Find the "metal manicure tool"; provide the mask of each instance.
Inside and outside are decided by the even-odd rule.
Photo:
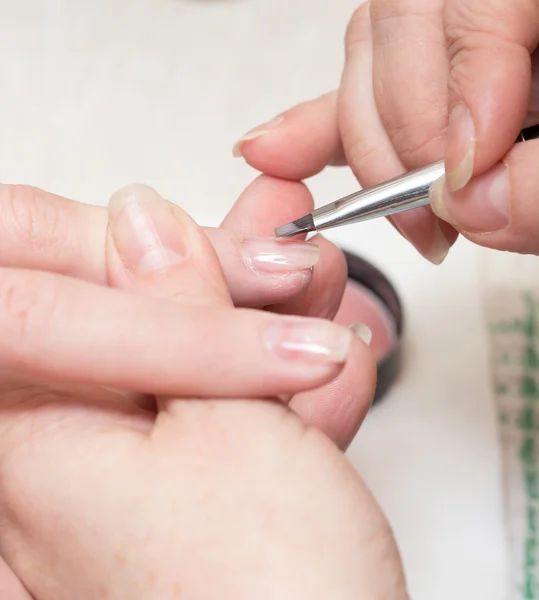
[[[410,172],[370,188],[364,189],[326,205],[292,222],[279,227],[275,231],[276,237],[287,238],[300,234],[323,230],[353,223],[358,223],[380,217],[388,216],[430,204],[429,191],[432,184],[439,178],[444,175],[444,161],[440,161]],[[539,124],[520,131],[516,143],[539,138]]]

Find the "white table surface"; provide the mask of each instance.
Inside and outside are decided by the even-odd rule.
[[[145,181],[192,213],[202,224],[216,224],[255,174],[244,162],[231,158],[231,145],[240,134],[293,104],[335,87],[343,64],[343,29],[358,0],[0,0],[0,181],[32,184],[86,202],[104,204],[115,189],[134,181]],[[487,345],[478,282],[478,252],[461,240],[443,266],[436,268],[425,262],[383,221],[343,230],[329,236],[348,244],[383,268],[401,291],[407,315],[407,365],[398,386],[378,409],[371,413],[348,454],[389,515],[402,551],[414,600],[499,599],[507,597],[507,564],[496,425],[490,397]],[[345,170],[332,170],[309,182],[319,202],[353,190],[356,182]]]

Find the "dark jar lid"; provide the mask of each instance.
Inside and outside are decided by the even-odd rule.
[[[378,402],[385,395],[395,382],[400,372],[402,363],[402,340],[404,321],[401,301],[395,289],[387,277],[379,270],[370,263],[349,251],[343,250],[346,259],[348,270],[348,279],[363,286],[374,294],[388,310],[389,315],[392,319],[395,330],[395,341],[386,355],[377,362],[378,374],[374,402]]]

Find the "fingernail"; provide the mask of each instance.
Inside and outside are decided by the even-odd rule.
[[[284,317],[273,323],[266,329],[264,339],[266,345],[270,350],[283,359],[314,363],[332,363],[341,364],[345,362],[349,353],[352,336],[352,332],[329,321],[315,319],[288,317]]]
[[[447,135],[445,165],[448,189],[453,192],[457,191],[465,187],[472,177],[474,165],[475,145],[475,128],[471,114],[467,107],[463,104],[459,102],[453,109],[450,115]]]
[[[284,116],[279,115],[267,123],[252,130],[242,136],[235,144],[233,148],[233,157],[243,157],[242,147],[245,142],[258,138],[268,133],[274,129],[284,121]]]
[[[435,265],[440,265],[444,261],[448,254],[450,249],[450,245],[440,226],[439,221],[436,220],[433,230],[431,244],[428,250],[424,254],[425,258]]]
[[[244,239],[242,243],[242,254],[247,265],[256,273],[271,275],[280,275],[296,271],[310,269],[317,263],[320,255],[319,247],[311,243],[300,241],[281,240],[272,238],[264,238],[250,237]]]
[[[445,185],[443,176],[432,186],[430,192],[431,206],[435,214],[459,229],[471,233],[483,233],[497,231],[508,226],[510,221],[509,191],[509,179],[506,164],[500,163],[488,172],[471,180],[470,184],[463,190],[451,194]]]
[[[365,324],[360,322],[355,322],[357,323],[351,324],[349,328],[358,338],[362,340],[365,344],[370,345],[372,338],[372,332],[370,328]]]
[[[161,198],[151,187],[140,184],[135,184],[122,189],[114,194],[109,203],[109,232],[126,271],[134,274],[166,269],[182,261],[190,253],[183,243],[180,228],[169,203]]]
[[[393,225],[406,240],[411,243],[418,253],[432,263],[438,265],[442,263],[446,257],[450,249],[450,244],[443,232],[437,220],[429,213],[429,219],[422,224],[420,237],[408,235],[405,229],[400,225],[396,219],[392,220]],[[430,240],[426,239],[426,234],[430,229],[432,232]],[[405,213],[400,216],[406,217]],[[424,210],[420,208],[416,211]]]

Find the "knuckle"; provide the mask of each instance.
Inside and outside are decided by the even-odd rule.
[[[54,254],[60,252],[69,236],[69,219],[59,202],[53,197],[36,188],[20,185],[8,185],[3,187],[0,196],[0,219],[3,225],[2,230],[12,237],[14,242],[19,243],[32,250]]]
[[[411,169],[418,167],[428,162],[440,159],[443,153],[443,147],[446,127],[445,120],[446,110],[443,121],[435,116],[431,119],[413,119],[409,122],[402,121],[399,125],[394,127],[390,134],[393,144],[399,155],[400,160],[406,168]]]
[[[444,139],[447,126],[447,113],[448,91],[446,84],[441,86],[436,82],[430,82],[420,90],[408,94],[406,102],[402,102],[397,93],[397,89],[392,87],[389,92],[380,86],[376,87],[375,92],[381,118],[392,145],[406,168],[414,168],[423,164],[427,161],[438,160],[443,154]]]
[[[50,325],[58,306],[58,292],[56,280],[47,274],[29,271],[18,271],[7,269],[0,269],[0,329],[3,333],[0,342],[0,352],[3,364],[7,361],[13,366],[24,366],[31,358],[29,350],[36,341],[41,339]]]
[[[372,0],[371,9],[371,17],[373,22],[376,22],[397,16],[401,16],[409,12],[409,2],[401,0]]]
[[[478,2],[455,2],[447,4],[445,15],[445,34],[448,41],[450,56],[462,46],[479,43],[484,36],[493,37],[497,40],[512,42],[522,41],[526,46],[535,45],[537,33],[537,23],[539,16],[539,5],[536,0],[519,0],[519,2],[500,3],[499,0],[482,0]]]
[[[405,39],[407,38],[406,31],[410,24],[416,24],[415,31],[419,25],[426,27],[439,29],[441,22],[440,8],[438,3],[426,2],[423,0],[372,0],[372,5],[370,15],[372,25],[378,35],[379,41],[390,41],[400,35]],[[379,29],[382,24],[387,30],[384,36],[384,31]]]

